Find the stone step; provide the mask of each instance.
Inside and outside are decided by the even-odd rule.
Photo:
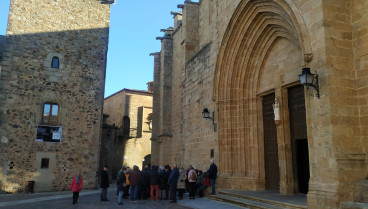
[[[263,198],[252,195],[253,196],[249,195],[243,193],[227,191],[219,191],[219,194],[214,196],[210,196],[211,199],[215,199],[220,201],[227,202],[251,208],[282,208],[303,209],[307,209],[307,205],[291,203],[286,201],[272,199]]]
[[[307,209],[307,206],[305,205],[301,205],[290,203],[283,201],[279,200],[281,201],[272,200],[264,198],[257,197],[238,193],[226,191],[220,191],[220,194],[236,197],[254,201],[265,203],[271,205],[280,206],[284,208],[301,209]]]
[[[286,209],[283,207],[277,206],[264,203],[256,201],[254,201],[242,198],[231,196],[220,194],[216,194],[218,195],[211,195],[209,198],[213,200],[224,202],[236,205],[247,208],[252,209]]]
[[[364,203],[350,202],[342,202],[340,205],[339,209],[368,209],[368,203]]]

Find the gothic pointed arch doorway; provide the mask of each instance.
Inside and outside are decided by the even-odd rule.
[[[303,54],[309,54],[311,49],[303,20],[293,12],[293,4],[287,0],[269,0],[245,1],[240,3],[231,20],[223,39],[217,61],[215,78],[214,91],[218,114],[219,165],[221,173],[220,187],[229,188],[228,182],[232,182],[231,189],[258,190],[267,189],[279,191],[283,193],[296,193],[294,186],[296,182],[294,177],[293,154],[290,133],[291,128],[288,109],[288,87],[297,86],[299,70],[304,63]],[[281,124],[274,120],[272,105],[279,102],[279,111]],[[268,146],[268,138],[272,140],[272,147]],[[267,152],[272,152],[273,156],[266,156]],[[272,178],[269,174],[277,172]],[[265,132],[273,129],[271,134]],[[268,125],[273,125],[268,130]]]

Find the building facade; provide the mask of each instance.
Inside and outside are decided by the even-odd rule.
[[[19,192],[24,190],[28,181],[35,181],[34,191],[52,191],[69,189],[72,178],[80,171],[84,179],[84,188],[96,188],[97,184],[96,172],[98,171],[102,118],[106,63],[108,43],[110,11],[110,5],[100,1],[94,0],[76,1],[72,0],[54,1],[32,0],[34,1],[11,0],[5,46],[2,61],[0,84],[0,136],[1,140],[0,181],[1,190],[8,192]]]
[[[104,99],[104,114],[107,116],[103,131],[103,140],[104,142],[101,148],[101,168],[105,163],[111,167],[112,176],[116,175],[123,165],[131,168],[135,165],[142,169],[144,165],[151,165],[151,147],[152,125],[152,92],[139,90],[124,89]]]
[[[196,168],[204,170],[208,169],[210,159],[214,158],[219,168],[218,185],[220,189],[248,190],[271,190],[286,194],[307,193],[309,208],[337,208],[343,201],[362,201],[358,184],[368,177],[367,155],[368,149],[368,61],[367,57],[368,43],[368,2],[360,0],[355,1],[345,0],[334,1],[318,0],[234,0],[230,1],[214,0],[202,0],[197,3],[189,1],[177,6],[183,10],[174,14],[174,27],[163,30],[165,35],[157,38],[162,44],[160,52],[154,54],[154,89],[153,112],[152,163],[161,164],[176,162],[185,166],[192,164]],[[302,73],[302,68],[310,68],[313,73],[319,76],[319,97],[314,87],[306,88],[300,84],[298,75]],[[202,118],[202,112],[210,112],[210,117]]]

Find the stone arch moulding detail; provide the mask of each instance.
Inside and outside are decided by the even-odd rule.
[[[223,38],[218,56],[216,65],[214,81],[213,90],[213,100],[216,101],[219,99],[219,94],[218,89],[220,89],[217,84],[219,84],[220,75],[221,68],[223,72],[224,71],[229,70],[229,66],[225,66],[223,60],[222,60],[225,55],[226,48],[232,48],[229,45],[229,41],[235,34],[239,34],[239,25],[241,17],[248,16],[249,19],[249,14],[243,14],[245,10],[250,7],[251,4],[258,4],[260,5],[267,2],[272,2],[278,5],[282,8],[284,13],[289,17],[291,22],[297,33],[297,38],[303,54],[313,57],[312,48],[308,32],[307,27],[301,13],[292,0],[259,0],[255,1],[251,0],[242,0],[235,11],[226,30]],[[305,64],[310,61],[304,60]],[[267,10],[267,7],[264,9]]]
[[[213,89],[214,100],[216,104],[218,115],[218,141],[221,176],[225,179],[229,177],[245,178],[241,181],[249,183],[246,188],[238,189],[262,189],[262,171],[260,167],[263,158],[260,152],[261,143],[258,139],[259,116],[256,110],[258,104],[257,93],[259,73],[269,52],[277,41],[284,38],[300,49],[302,54],[311,54],[312,50],[307,29],[302,16],[297,8],[291,0],[260,0],[254,1],[242,0],[235,11],[225,32],[217,59]]]

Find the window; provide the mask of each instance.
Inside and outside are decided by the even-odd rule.
[[[57,126],[59,123],[59,105],[57,104],[49,103],[45,103],[43,108],[42,123],[44,125]]]
[[[49,158],[42,158],[41,163],[41,168],[45,169],[43,168],[49,168]]]
[[[130,135],[130,118],[128,116],[124,116],[123,119],[123,136],[129,137]]]
[[[55,68],[58,69],[59,67],[59,58],[57,57],[53,57],[52,60],[51,64],[51,68]]]

